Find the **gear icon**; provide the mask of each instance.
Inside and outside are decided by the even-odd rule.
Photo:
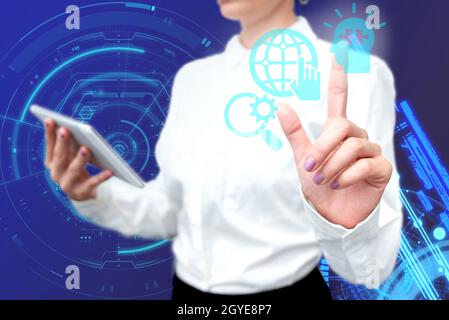
[[[250,115],[256,116],[257,122],[263,121],[263,122],[267,123],[271,120],[269,119],[274,119],[276,118],[275,113],[278,109],[275,105],[275,101],[274,99],[270,99],[265,95],[263,98],[255,97],[255,101],[254,103],[250,105],[253,110]]]

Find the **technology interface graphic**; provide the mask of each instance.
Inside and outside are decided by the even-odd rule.
[[[277,109],[274,100],[267,95],[283,98],[295,96],[304,101],[320,100],[321,77],[318,68],[318,59],[316,51],[311,41],[301,33],[290,29],[279,29],[266,33],[259,39],[251,50],[249,61],[250,73],[255,83],[266,95],[261,96],[251,93],[240,93],[231,98],[225,108],[225,123],[230,131],[241,137],[253,137],[259,135],[272,150],[279,150],[283,145],[280,139],[273,134],[268,128],[270,121],[276,119],[275,113]]]
[[[274,150],[279,150],[283,145],[282,141],[273,133],[267,128],[268,123],[272,120],[276,119],[275,113],[278,109],[275,105],[275,101],[265,96],[261,98],[251,93],[242,93],[233,97],[228,103],[225,109],[225,121],[229,130],[241,137],[247,138],[259,135],[265,142],[268,146]]]
[[[369,290],[364,287],[349,284],[331,272],[327,261],[322,261],[321,269],[331,288],[334,298],[339,299],[351,299],[364,300],[368,299],[415,300],[449,300],[448,284],[449,280],[449,242],[448,238],[449,226],[449,174],[416,117],[411,106],[408,102],[404,101],[397,105],[397,119],[396,136],[403,151],[396,156],[406,158],[410,164],[410,168],[402,168],[402,175],[412,182],[401,190],[401,198],[404,208],[404,224],[401,236],[401,242],[397,264],[392,274],[378,290]]]
[[[290,29],[282,29],[268,32],[257,41],[250,54],[250,69],[254,82],[265,92],[273,96],[280,97],[290,97],[295,95],[302,100],[320,100],[320,88],[321,80],[320,73],[318,69],[318,59],[316,51],[311,41],[301,33]]]
[[[73,117],[93,124],[115,149],[147,181],[158,173],[154,153],[154,146],[166,117],[173,77],[180,66],[189,61],[221,50],[224,44],[192,21],[173,12],[151,5],[129,2],[106,2],[81,7],[82,19],[80,30],[65,29],[65,12],[51,18],[37,26],[17,42],[0,61],[0,146],[0,236],[13,244],[30,274],[40,279],[57,295],[73,298],[132,298],[169,299],[171,289],[172,257],[169,240],[151,241],[135,238],[126,238],[91,224],[77,214],[57,186],[51,182],[43,165],[43,127],[26,111],[33,101]],[[325,260],[321,260],[320,269],[335,299],[448,299],[449,265],[449,175],[409,103],[402,102],[396,106],[398,119],[396,130],[399,149],[397,156],[407,164],[400,168],[402,183],[401,199],[404,205],[404,225],[398,261],[392,275],[377,291],[349,284],[333,273]],[[271,96],[282,94],[296,95],[295,91],[288,87],[289,81],[267,81],[261,63],[260,79],[268,89],[267,96],[244,93],[233,98],[226,108],[230,120],[228,126],[235,134],[246,137],[260,135],[269,147],[280,147],[266,125],[271,120],[275,107]],[[81,287],[68,297],[64,273],[68,265],[78,265],[81,272]],[[242,111],[252,122],[252,127],[240,127],[232,113]],[[17,285],[17,291],[35,292],[37,298],[45,294],[39,286]],[[2,258],[2,268],[17,261]],[[290,62],[298,68],[303,62],[296,58]],[[296,81],[299,76],[295,71],[288,79]],[[0,298],[9,298],[8,292],[0,291]],[[312,61],[304,57],[304,65]]]
[[[169,240],[151,241],[136,238],[125,238],[113,232],[94,226],[77,214],[59,188],[49,178],[43,164],[44,131],[41,125],[28,111],[31,103],[35,102],[59,112],[92,124],[123,158],[146,180],[152,179],[158,171],[154,155],[154,147],[166,116],[173,78],[180,66],[192,60],[217,52],[224,45],[194,22],[173,12],[151,5],[129,2],[106,2],[80,7],[82,20],[80,29],[68,31],[65,27],[66,13],[47,20],[25,35],[4,57],[0,65],[1,99],[1,177],[5,195],[2,199],[5,205],[0,218],[1,228],[28,258],[30,271],[61,288],[65,288],[65,267],[72,264],[80,267],[82,286],[76,293],[89,297],[112,298],[169,298],[171,287],[172,255]]]
[[[371,16],[380,12],[372,11],[368,6],[367,16],[363,19],[355,16],[357,13],[357,5],[353,2],[351,12],[352,16],[345,18],[344,14],[339,9],[335,9],[335,13],[340,20],[335,28],[331,23],[325,21],[324,25],[333,31],[333,36],[331,52],[335,53],[337,61],[344,68],[346,73],[351,74],[358,74],[369,73],[371,68],[371,52],[374,46],[376,37],[374,29],[379,29],[386,26],[385,22],[381,23],[377,26],[370,24]],[[348,47],[345,51],[340,48],[342,44]]]

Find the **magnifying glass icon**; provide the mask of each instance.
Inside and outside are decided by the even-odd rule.
[[[266,128],[270,120],[276,118],[275,113],[277,109],[274,104],[274,100],[270,100],[267,96],[261,98],[251,93],[241,93],[230,99],[225,109],[225,121],[228,129],[238,136],[247,138],[260,135],[267,145],[274,150],[279,150],[283,145],[282,141],[271,131]]]

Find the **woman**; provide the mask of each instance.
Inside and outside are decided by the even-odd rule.
[[[293,0],[218,0],[221,11],[226,18],[241,21],[241,34],[231,39],[223,53],[187,64],[178,74],[174,84],[169,115],[155,151],[161,173],[141,191],[112,176],[112,172],[106,171],[91,177],[85,169],[92,156],[87,148],[77,146],[66,128],[58,128],[49,119],[46,124],[47,153],[46,162],[52,177],[72,200],[79,212],[100,225],[128,235],[156,238],[173,238],[175,265],[173,296],[178,301],[215,301],[235,295],[250,299],[283,299],[288,296],[317,299],[330,299],[329,291],[316,268],[323,253],[332,269],[350,282],[375,287],[388,276],[394,266],[400,238],[401,207],[394,155],[393,136],[395,121],[393,77],[387,66],[379,59],[372,57],[370,74],[347,76],[329,53],[330,45],[317,38],[304,17],[295,17]],[[284,141],[284,147],[277,151],[272,150],[260,139],[244,139],[227,130],[223,116],[224,107],[231,97],[240,92],[253,92],[257,90],[249,72],[248,61],[250,49],[262,35],[271,30],[285,28],[298,31],[312,41],[319,57],[322,87],[328,86],[328,92],[322,89],[321,100],[313,103],[301,101],[295,97],[280,99],[278,118],[270,130]]]

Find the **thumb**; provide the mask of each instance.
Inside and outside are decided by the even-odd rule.
[[[298,116],[294,110],[290,106],[286,104],[278,104],[279,111],[277,113],[278,118],[281,126],[293,150],[297,162],[301,160],[306,152],[307,148],[310,144],[310,141],[302,125]]]

